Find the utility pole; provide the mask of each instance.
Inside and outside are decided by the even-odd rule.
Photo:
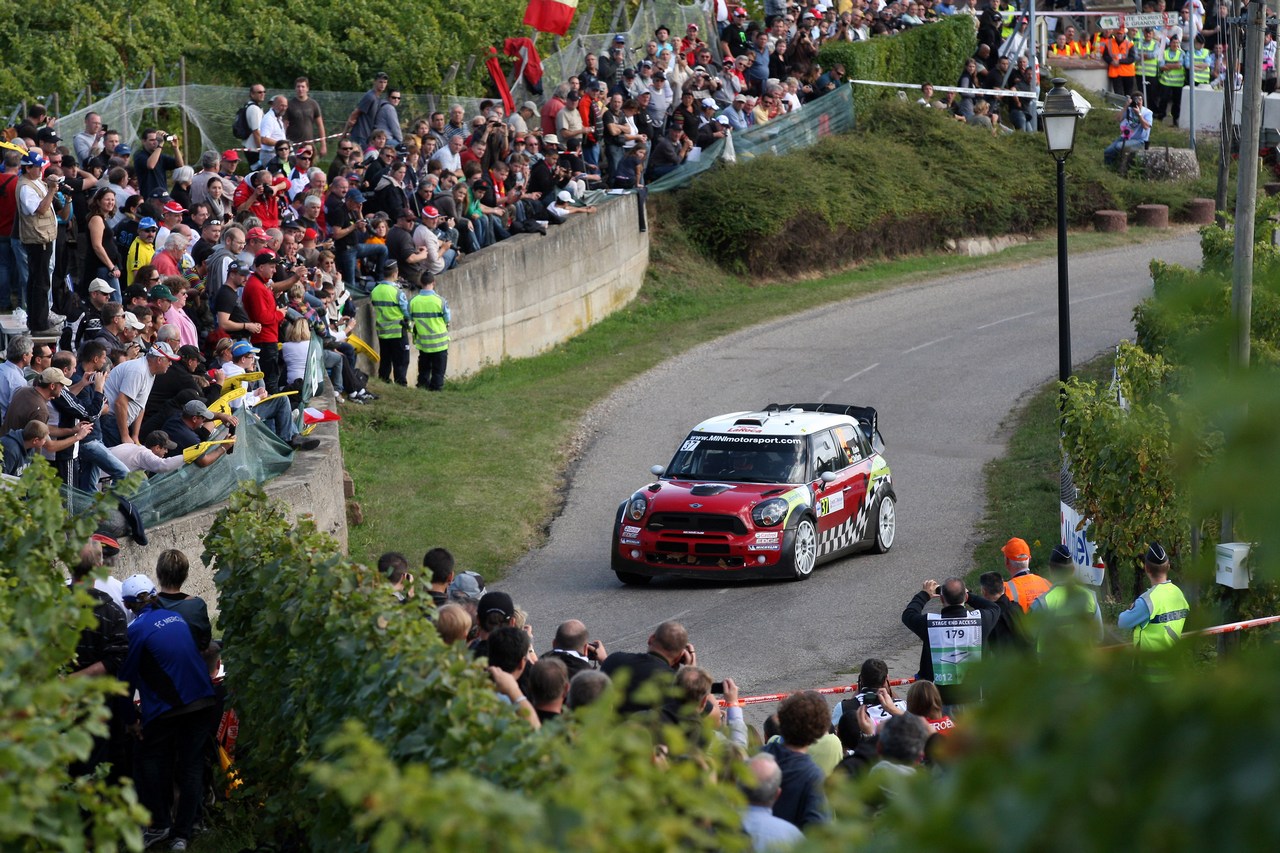
[[[1247,369],[1250,363],[1250,340],[1254,236],[1262,97],[1261,88],[1261,56],[1265,24],[1266,4],[1260,0],[1253,0],[1246,9],[1245,26],[1245,46],[1238,181],[1234,233],[1234,260],[1232,280],[1231,314],[1234,327],[1234,337],[1230,352],[1230,373],[1237,375]],[[1223,513],[1222,541],[1233,541],[1233,517],[1229,509]]]
[[[1223,88],[1223,109],[1221,126],[1219,159],[1215,200],[1218,225],[1224,225],[1227,202],[1230,165],[1238,138],[1234,119],[1237,91],[1235,87],[1236,69],[1239,64],[1239,47],[1235,27],[1225,21],[1219,21],[1219,39],[1226,44],[1227,73]],[[1241,14],[1241,0],[1232,0],[1230,10],[1232,19],[1238,19]]]

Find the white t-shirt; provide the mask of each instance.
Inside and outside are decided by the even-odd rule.
[[[310,341],[300,341],[296,342],[284,342],[282,352],[286,373],[286,382],[291,383],[302,378],[304,373],[310,345]]]
[[[158,457],[148,448],[135,444],[121,444],[109,449],[111,453],[131,471],[145,471],[151,473],[163,473],[181,468],[186,462],[181,454],[164,458]]]
[[[104,388],[105,401],[113,411],[117,397],[123,393],[128,400],[127,409],[129,423],[117,425],[122,436],[132,422],[140,416],[144,409],[154,382],[154,376],[151,372],[147,357],[140,357],[122,363],[109,372]]]
[[[250,104],[246,110],[246,125],[250,128],[261,128],[263,117],[263,110],[258,104]],[[260,144],[251,133],[244,141],[243,139],[245,150],[253,152],[257,152],[261,150]]]
[[[274,110],[268,109],[263,114],[260,122],[259,129],[260,136],[264,139],[270,139],[278,142],[287,138],[284,126],[283,127],[282,117],[275,114]]]

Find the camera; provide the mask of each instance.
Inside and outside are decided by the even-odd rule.
[[[599,641],[593,641],[588,643],[586,649],[586,655],[589,660],[597,660],[598,658]]]
[[[164,141],[171,143],[176,140],[176,136],[171,134],[164,134]]]
[[[712,683],[710,691],[712,694],[721,695],[724,693],[724,686],[723,682],[718,681]]]
[[[879,698],[876,690],[867,689],[860,691],[857,695],[860,704],[869,709],[873,707],[881,706],[881,702]]]

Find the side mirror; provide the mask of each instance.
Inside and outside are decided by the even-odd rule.
[[[658,465],[654,465],[649,469],[650,473],[656,476],[661,476],[665,470],[664,466]]]
[[[833,482],[837,479],[836,475],[833,472],[827,471],[821,473],[820,478],[823,483],[829,484]]]

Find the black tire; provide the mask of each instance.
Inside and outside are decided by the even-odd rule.
[[[890,493],[883,496],[877,504],[873,527],[873,549],[876,553],[883,554],[888,552],[896,540],[896,503],[894,494]]]
[[[817,562],[817,529],[813,519],[806,515],[799,520],[791,538],[791,552],[790,556],[793,578],[798,581],[803,581],[812,575]]]
[[[643,586],[648,584],[653,579],[649,576],[628,572],[614,571],[619,581],[628,586]]]

